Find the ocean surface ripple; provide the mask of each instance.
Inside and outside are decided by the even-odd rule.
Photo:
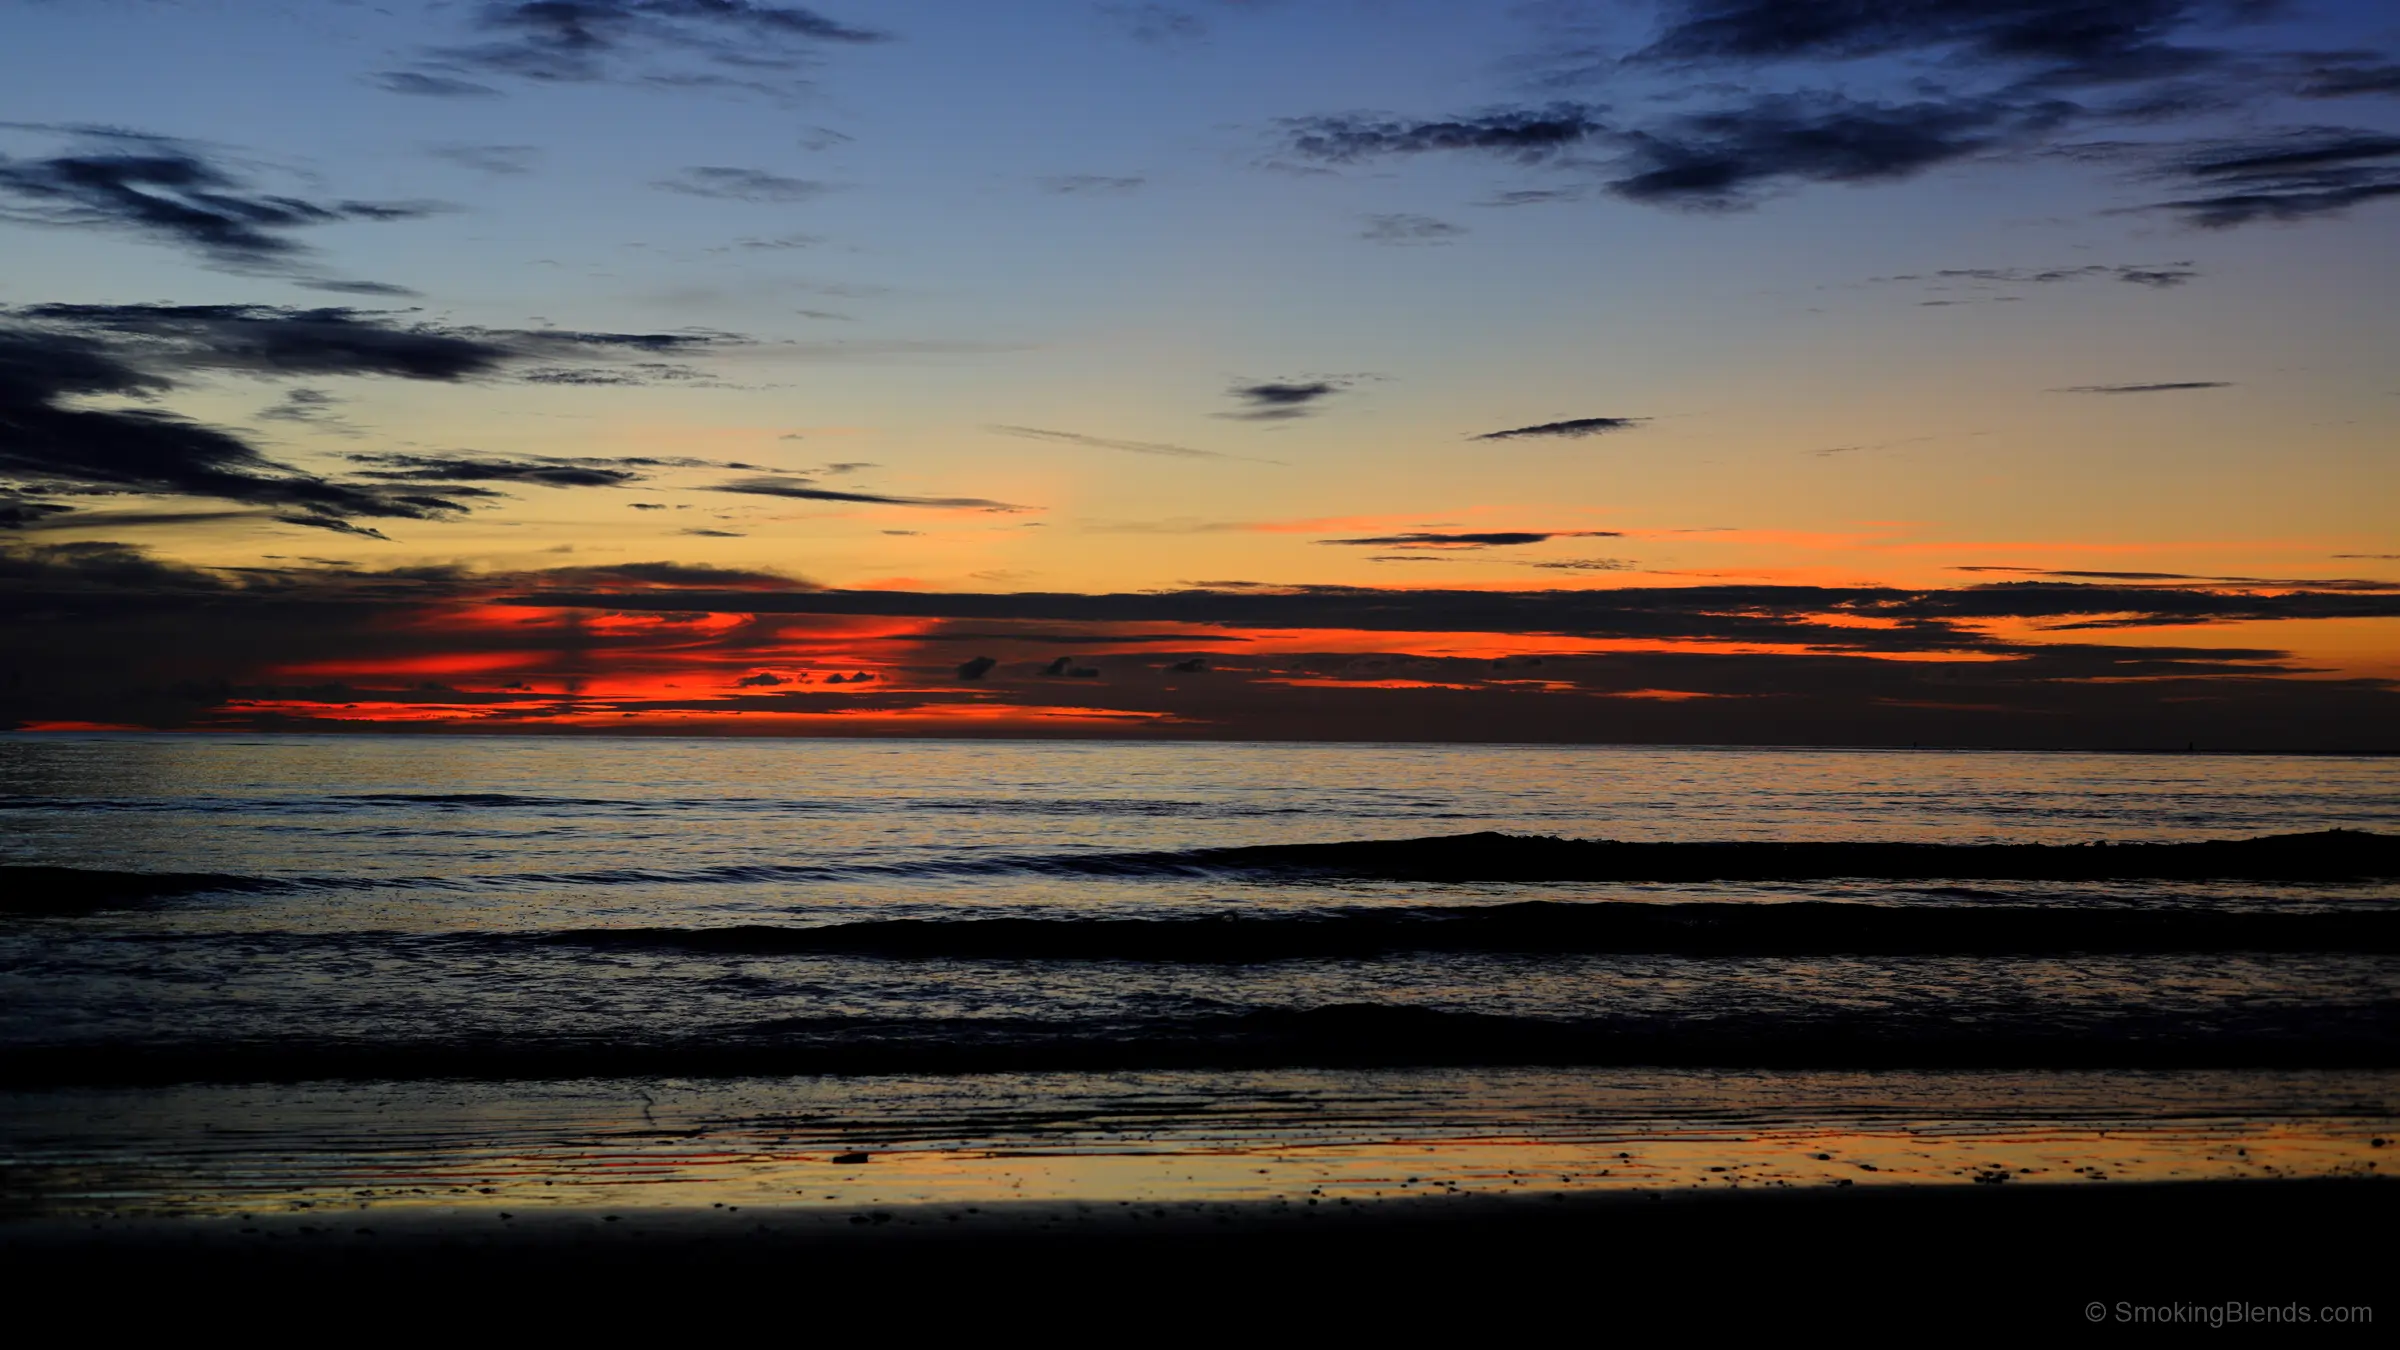
[[[1954,1068],[2400,1066],[2400,762],[2369,758],[1583,748],[90,735],[0,738],[0,1072],[20,1084],[917,1072],[1525,1064]]]

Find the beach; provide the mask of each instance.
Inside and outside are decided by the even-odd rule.
[[[611,1307],[686,1308],[785,1278],[887,1300],[932,1287],[1010,1299],[1070,1281],[1085,1304],[1296,1299],[1391,1318],[1415,1296],[1518,1324],[1603,1299],[1618,1317],[1849,1325],[1869,1307],[2035,1329],[2078,1325],[2091,1298],[2372,1304],[2371,1219],[2386,1209],[2400,1114],[2391,764],[2377,760],[1422,748],[754,744],[95,737],[0,740],[6,1014],[0,1021],[0,1245],[23,1271],[325,1303],[568,1282],[622,1286]]]

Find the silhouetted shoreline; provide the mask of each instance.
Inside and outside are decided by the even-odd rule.
[[[0,1227],[0,1251],[22,1278],[107,1279],[153,1300],[186,1291],[280,1311],[361,1310],[360,1297],[507,1298],[522,1315],[553,1316],[560,1281],[608,1294],[586,1314],[670,1314],[707,1323],[756,1315],[763,1296],[790,1315],[875,1314],[894,1332],[919,1319],[1035,1310],[1072,1295],[1079,1315],[1160,1294],[1215,1301],[1214,1318],[1256,1319],[1287,1298],[1358,1321],[1472,1318],[1492,1327],[1542,1314],[1710,1325],[1734,1320],[1881,1329],[1901,1314],[2034,1329],[2091,1326],[2085,1308],[2122,1302],[2376,1304],[2391,1288],[2379,1239],[2394,1192],[2383,1179],[2185,1183],[1705,1190],[1598,1196],[1416,1197],[1312,1206],[1277,1202],[1065,1203],[599,1211],[293,1214],[247,1219],[54,1221]],[[910,1312],[858,1300],[906,1294]]]

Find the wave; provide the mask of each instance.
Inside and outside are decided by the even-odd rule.
[[[2070,845],[1859,842],[1624,842],[1491,832],[1403,839],[1218,847],[1142,852],[1088,852],[938,857],[890,863],[742,864],[685,870],[621,869],[525,875],[507,880],[559,884],[800,882],[844,879],[1032,875],[1101,879],[1368,880],[1438,883],[1673,883],[1840,880],[2027,881],[2189,881],[2340,882],[2400,878],[2400,837],[2339,829],[2241,840]]]
[[[251,876],[209,873],[121,871],[32,865],[0,865],[0,913],[24,916],[54,916],[73,915],[207,893],[267,893],[295,889],[304,883]]]
[[[1763,842],[1631,843],[1490,832],[1424,838],[1202,848],[1169,851],[937,857],[904,862],[748,863],[696,868],[625,868],[439,877],[271,877],[0,865],[1,913],[70,913],[199,893],[426,886],[449,889],[486,889],[525,885],[786,884],[868,879],[1027,875],[1128,880],[1192,878],[1280,881],[1355,879],[1433,883],[1758,882],[1852,879],[1970,881],[2236,880],[2270,882],[2340,882],[2400,878],[2400,836],[2333,829],[2316,833],[2180,843],[1968,845],[1903,843]],[[483,793],[417,800],[470,800]]]
[[[116,799],[25,796],[0,798],[0,812],[116,811],[120,812],[266,814],[386,806],[538,811],[565,808],[598,808],[637,813],[664,811],[736,812],[812,816],[872,816],[915,813],[1065,817],[1118,816],[1216,818],[1264,818],[1326,814],[1320,807],[1144,798],[875,798],[861,800],[759,797],[573,797],[483,792],[441,793],[375,792],[314,796],[254,798],[212,796]],[[1411,818],[1433,820],[1464,818],[1464,812],[1421,812]]]
[[[1020,861],[1034,870],[1121,877],[1224,874],[1299,875],[1430,882],[1678,882],[1846,879],[1923,880],[2187,880],[2338,881],[2400,877],[2400,837],[2340,829],[2247,839],[2165,843],[2025,844],[1947,844],[1879,842],[1620,842],[1492,832],[1410,839],[1206,848],[1166,852],[1072,855]]]
[[[469,807],[600,807],[638,805],[643,803],[584,798],[564,798],[493,793],[365,793],[337,795],[326,799],[332,801],[403,805],[423,805]]]
[[[877,920],[807,927],[762,925],[578,929],[542,935],[541,942],[602,948],[643,948],[730,954],[848,955],[899,958],[1116,960],[1200,963],[1370,957],[1398,952],[1568,954],[1630,953],[1709,955],[1901,954],[2028,955],[2079,952],[2400,952],[2400,911],[2281,913],[2058,908],[2028,906],[1914,907],[1816,902],[1670,904],[1532,901],[1498,905],[1364,909],[1287,916],[1132,919],[975,918]]]
[[[2348,1018],[2307,1015],[2197,1028],[2181,1017],[2115,1017],[2102,1026],[2062,1025],[2051,1019],[1964,1023],[1945,1016],[1875,1016],[1541,1019],[1387,1004],[1333,1004],[1093,1024],[995,1018],[790,1018],[689,1038],[457,1038],[404,1042],[277,1041],[27,1046],[0,1050],[0,1079],[20,1088],[332,1080],[544,1080],[1195,1069],[1583,1066],[1862,1069],[1961,1069],[2400,1068],[2400,1045],[2391,1004]]]

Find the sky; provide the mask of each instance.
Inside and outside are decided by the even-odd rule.
[[[0,727],[1112,736],[2396,750],[2400,737],[2400,15],[2380,0],[1494,0],[1054,0],[783,4],[754,0],[0,0]]]

